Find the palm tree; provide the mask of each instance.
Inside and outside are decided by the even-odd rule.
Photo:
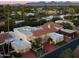
[[[7,26],[8,24],[7,28],[9,34],[9,23],[10,17],[9,16],[12,10],[11,11],[11,6],[9,5],[4,5],[4,12],[7,16],[6,17],[8,22]],[[6,56],[10,56],[9,47],[9,39],[8,42],[8,54],[6,55],[7,54],[3,54]]]

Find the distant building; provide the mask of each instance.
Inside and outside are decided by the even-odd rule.
[[[44,19],[48,21],[52,20],[53,18],[53,16],[50,16],[46,17],[42,17],[42,19]]]
[[[24,20],[17,20],[16,19],[15,24],[18,24],[24,22]]]
[[[56,14],[61,13],[59,11],[55,10],[49,10],[48,9],[47,14]]]
[[[18,11],[17,14],[21,15],[22,12],[20,11]]]
[[[36,14],[32,13],[26,13],[26,16],[34,16]]]
[[[5,25],[5,21],[0,21],[0,27]]]
[[[11,15],[14,16],[12,15],[16,15],[15,12],[16,11],[12,11]]]
[[[74,23],[66,20],[58,20],[54,22],[56,23],[60,23],[60,24],[64,23],[68,23],[69,24],[73,27],[75,27],[75,25],[73,24]]]

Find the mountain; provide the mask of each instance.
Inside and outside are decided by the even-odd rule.
[[[59,6],[67,5],[65,6],[70,5],[79,5],[79,1],[77,2],[65,1],[66,2],[58,1],[60,2],[53,1],[49,2],[41,1],[39,2],[28,2],[27,4],[27,2],[24,4],[18,3],[14,4],[10,4],[10,5],[15,6],[23,6],[21,5],[28,6],[44,6],[49,5],[47,6],[52,6],[55,5],[53,6],[61,5]]]
[[[52,2],[31,2],[24,4],[27,6],[42,6],[49,5],[47,6],[58,5],[79,5],[79,2],[72,2],[68,1],[64,2],[60,1],[61,2],[50,1]]]

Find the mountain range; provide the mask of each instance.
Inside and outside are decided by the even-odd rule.
[[[48,2],[43,1],[39,2],[30,2],[23,4],[19,3],[13,4],[11,5],[18,6],[24,5],[27,6],[46,6],[46,5],[50,6],[55,5],[53,6],[61,5],[61,6],[65,5],[69,6],[67,5],[79,5],[79,1],[77,2],[66,1],[64,2],[60,1],[58,2],[54,1]]]
[[[42,6],[49,5],[47,6],[58,5],[79,5],[79,2],[72,2],[68,1],[64,2],[60,1],[61,2],[50,1],[52,2],[33,2],[27,3],[24,5],[31,6]]]

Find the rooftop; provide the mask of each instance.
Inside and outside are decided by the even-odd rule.
[[[47,22],[49,23],[45,23],[44,25],[36,27],[32,27],[28,26],[16,28],[13,30],[17,30],[22,33],[26,35],[32,35],[33,33],[33,36],[38,36],[43,35],[48,33],[60,31],[58,30],[63,27],[62,26],[62,25],[52,22]]]
[[[32,31],[34,31],[38,29],[39,28],[34,27],[26,26],[22,27],[16,28],[13,30],[17,30],[22,33],[26,35],[32,35]]]
[[[68,33],[74,33],[75,31],[74,30],[66,29],[61,29],[61,31]]]
[[[11,38],[13,37],[8,33],[0,33],[0,43],[2,43]]]
[[[50,38],[54,38],[65,37],[63,35],[56,33],[49,33],[48,36],[52,37]]]
[[[11,36],[12,34],[13,39],[12,44],[11,42],[12,46],[16,47],[16,49],[24,49],[24,48],[29,46],[30,45],[32,44],[28,41],[26,40],[21,40],[14,32],[10,32]]]
[[[58,30],[63,27],[59,24],[58,24],[51,22],[47,22],[49,23],[45,23],[45,24],[39,27],[42,29],[34,31],[33,30],[33,35],[36,36],[38,36],[43,35],[48,33],[60,31]]]

